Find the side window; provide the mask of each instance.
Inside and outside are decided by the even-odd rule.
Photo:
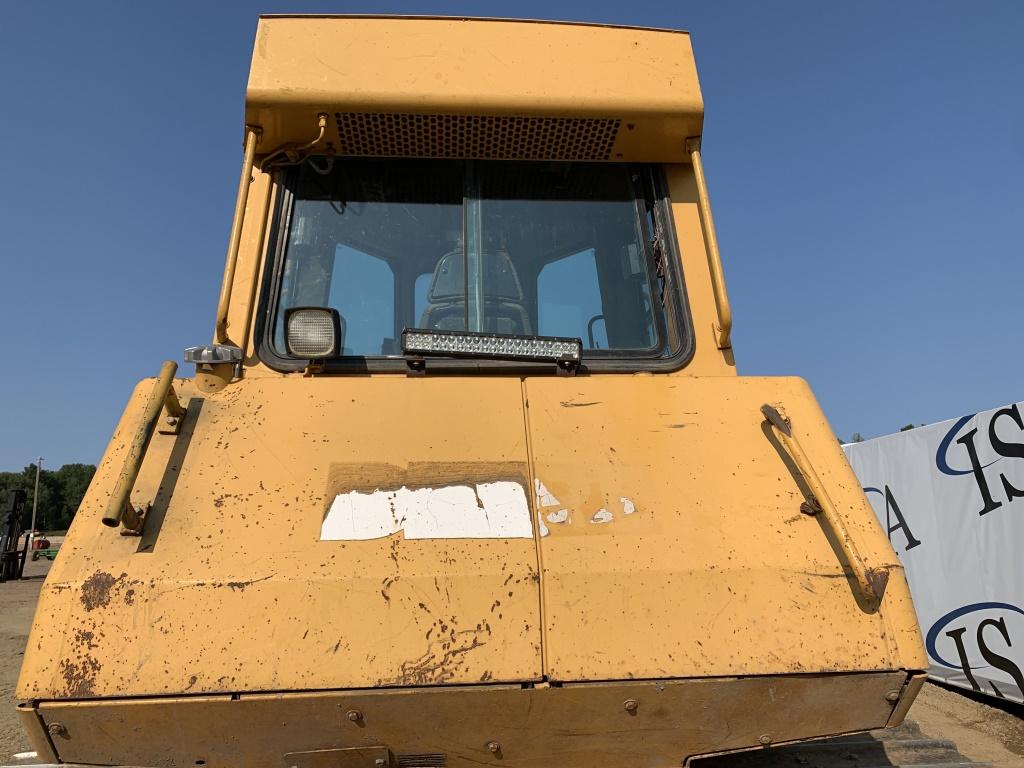
[[[539,334],[544,335],[582,338],[585,349],[608,349],[608,343],[594,249],[588,249],[546,264],[539,273],[537,289]]]
[[[389,265],[381,259],[344,245],[336,247],[329,304],[338,310],[346,325],[343,355],[379,355],[389,353],[388,347],[395,337],[395,276]]]

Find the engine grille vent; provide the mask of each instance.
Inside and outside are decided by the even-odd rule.
[[[341,154],[357,156],[389,156],[482,159],[515,159],[601,161],[609,159],[621,121],[613,118],[578,118],[337,112],[336,118]]]
[[[397,755],[397,764],[399,768],[445,768],[446,764],[446,755],[441,753],[432,753],[430,754],[403,754]]]

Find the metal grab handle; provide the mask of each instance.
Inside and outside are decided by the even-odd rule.
[[[224,275],[219,298],[215,326],[214,343],[223,343],[227,341],[228,312],[233,288],[234,277],[242,234],[246,206],[251,180],[256,145],[259,137],[259,131],[252,127],[246,126],[245,148],[242,168],[226,259]]]
[[[711,280],[718,316],[718,322],[715,329],[718,349],[726,349],[731,347],[732,313],[725,285],[724,272],[716,236],[700,151],[700,137],[687,139],[685,148],[690,155],[698,194],[698,206],[706,240]]]
[[[865,596],[870,599],[881,600],[889,578],[889,570],[882,568],[871,568],[866,565],[855,544],[845,523],[792,431],[789,419],[776,407],[766,404],[761,406],[761,412],[774,429],[781,442],[792,458],[798,470],[804,478],[813,495],[813,505],[802,505],[801,510],[813,514],[821,513],[835,535],[852,569],[855,579]]]
[[[116,527],[123,523],[128,531],[139,532],[142,526],[142,517],[130,503],[130,494],[138,476],[142,463],[162,410],[166,407],[170,416],[179,419],[184,416],[185,411],[178,400],[173,388],[173,380],[178,365],[172,361],[165,361],[149,397],[141,420],[131,443],[122,468],[109,499],[102,521],[107,526]]]

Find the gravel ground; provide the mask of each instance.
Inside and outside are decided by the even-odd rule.
[[[989,761],[997,768],[1024,768],[1024,706],[1009,703],[998,708],[960,693],[958,689],[927,683],[909,712],[909,718],[919,722],[923,731],[933,738],[944,738],[955,742],[959,751],[972,760]]]
[[[955,742],[960,752],[973,760],[990,761],[995,768],[1022,768],[1024,764],[1024,707],[1013,705],[995,707],[963,695],[957,691],[928,683],[911,709],[909,718],[918,722],[923,732],[933,738],[949,739]],[[37,598],[43,579],[51,564],[47,559],[26,564],[25,580],[0,584],[0,724],[0,764],[9,761],[14,753],[29,750],[28,743],[20,728],[15,711],[14,690]]]
[[[25,580],[0,583],[0,764],[8,762],[13,754],[30,749],[15,712],[15,687],[40,588],[51,564],[49,560],[42,559],[34,562],[30,560],[25,564]]]

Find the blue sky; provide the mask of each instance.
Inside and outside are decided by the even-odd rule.
[[[133,384],[211,333],[240,160],[244,89],[258,12],[395,12],[552,18],[684,28],[692,32],[706,105],[704,156],[735,317],[734,347],[741,374],[802,375],[810,381],[837,434],[872,436],[1024,399],[1021,308],[1024,282],[1024,4],[1012,2],[777,2],[572,2],[437,3],[196,2],[7,2],[0,23],[0,144],[6,152],[0,195],[0,324],[8,345],[0,363],[0,470],[18,470],[42,453],[48,466],[98,461]]]

